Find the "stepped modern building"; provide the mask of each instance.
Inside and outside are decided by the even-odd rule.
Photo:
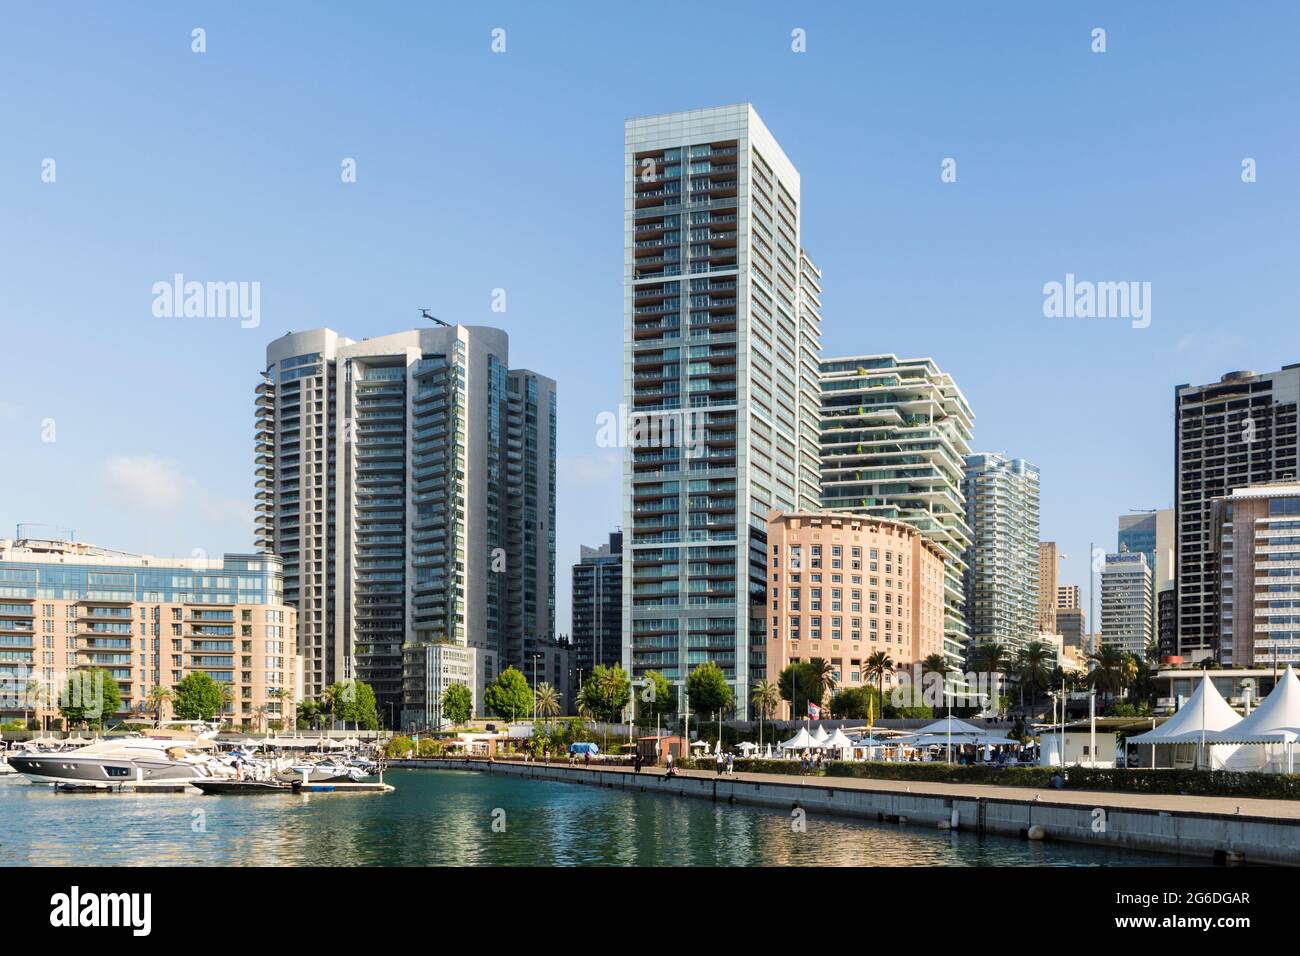
[[[93,667],[105,669],[119,685],[122,716],[155,717],[150,701],[153,688],[171,689],[191,673],[202,672],[230,688],[230,700],[223,712],[234,725],[265,732],[271,724],[292,726],[295,701],[301,696],[300,661],[297,655],[295,610],[283,601],[280,560],[272,555],[227,555],[220,559],[161,558],[113,551],[73,540],[0,539],[0,714],[57,718],[57,703],[71,673]],[[46,691],[39,699],[16,700],[33,680]]]
[[[994,452],[966,456],[962,490],[971,540],[965,556],[966,621],[972,641],[1005,644],[1013,653],[1033,641],[1040,630],[1040,475],[1038,467],[1022,459],[1010,459]]]
[[[962,489],[965,456],[969,454],[973,412],[953,379],[928,358],[901,359],[891,354],[825,359],[821,364],[821,437],[823,504],[826,509],[904,521],[918,529],[941,550],[944,560],[945,616],[944,651],[953,669],[961,669],[968,632],[965,617],[965,555],[972,542]]]
[[[622,612],[623,532],[617,531],[610,534],[608,543],[597,547],[581,546],[580,562],[572,566],[572,630],[571,637],[578,682],[591,673],[596,665],[622,665]]]
[[[632,119],[625,125],[625,401],[631,425],[624,471],[623,664],[636,677],[657,669],[671,681],[683,681],[691,668],[711,659],[723,669],[736,694],[738,717],[748,713],[750,684],[765,674],[766,519],[769,511],[818,507],[817,364],[820,348],[820,275],[801,247],[800,175],[751,106],[742,104]]]
[[[1175,390],[1175,497],[1178,653],[1193,662],[1212,656],[1221,630],[1216,615],[1216,553],[1218,545],[1213,536],[1211,502],[1245,486],[1300,479],[1297,469],[1297,407],[1300,402],[1300,364],[1292,364],[1272,373],[1234,372],[1224,375],[1219,382],[1202,386],[1180,385]]]
[[[355,678],[373,685],[385,721],[403,708],[403,645],[444,641],[489,652],[480,658],[523,667],[533,642],[554,640],[554,570],[556,389],[553,381],[530,371],[509,369],[507,333],[493,328],[443,325],[352,342],[329,328],[285,335],[269,344],[263,381],[257,388],[257,452],[258,546],[283,557],[285,602],[299,609],[299,645],[305,662],[304,694],[316,698],[330,683]]]

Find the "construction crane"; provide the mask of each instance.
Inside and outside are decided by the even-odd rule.
[[[422,317],[444,327],[452,328],[452,326],[448,323],[432,315],[428,309],[424,308],[419,310]]]

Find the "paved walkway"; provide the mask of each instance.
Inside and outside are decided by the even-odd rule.
[[[738,772],[718,779],[758,783],[905,793],[946,797],[997,799],[1019,801],[1039,801],[1046,804],[1166,811],[1184,814],[1209,813],[1278,820],[1300,820],[1300,800],[1130,793],[972,784],[837,777],[818,777]],[[566,762],[552,760],[548,769],[597,771],[613,774],[634,774],[630,767],[584,766],[568,767]],[[713,779],[718,776],[713,771],[679,770],[677,776]],[[655,778],[663,776],[664,770],[648,766],[640,772],[642,777]],[[524,766],[523,761],[498,759],[497,763]],[[547,765],[535,760],[526,766],[542,768]]]

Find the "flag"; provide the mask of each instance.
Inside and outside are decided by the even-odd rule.
[[[807,705],[807,711],[808,715],[811,720],[817,720],[821,719],[821,712],[820,707],[816,704],[809,702]]]

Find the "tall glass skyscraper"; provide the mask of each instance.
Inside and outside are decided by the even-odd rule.
[[[1040,473],[1038,467],[1022,459],[1009,459],[993,452],[966,456],[963,483],[967,521],[973,536],[965,557],[966,616],[971,638],[977,642],[998,642],[1013,652],[1034,640],[1039,631],[1040,614],[1039,597],[1041,570],[1039,533],[1040,519]]]
[[[826,358],[821,364],[821,434],[823,504],[828,510],[873,514],[906,522],[920,530],[942,550],[944,559],[944,653],[953,669],[964,667],[964,648],[968,639],[964,578],[966,553],[972,541],[962,489],[965,456],[969,453],[974,414],[954,380],[928,358],[901,359],[891,354]]]
[[[285,602],[299,608],[299,640],[304,662],[304,694],[315,698],[332,682],[355,678],[372,684],[385,717],[402,709],[402,646],[443,641],[492,651],[501,664],[524,665],[531,641],[554,638],[555,382],[531,372],[509,370],[507,334],[494,328],[457,326],[408,331],[354,342],[327,328],[287,335],[270,343],[257,399],[258,546],[284,558]]]
[[[820,275],[801,248],[799,174],[751,106],[744,104],[631,119],[625,126],[625,404],[631,426],[624,472],[623,663],[636,677],[656,668],[671,681],[684,680],[691,668],[711,659],[721,667],[735,690],[738,716],[748,713],[749,686],[765,672],[766,517],[769,510],[817,506],[817,364],[820,348]]]

